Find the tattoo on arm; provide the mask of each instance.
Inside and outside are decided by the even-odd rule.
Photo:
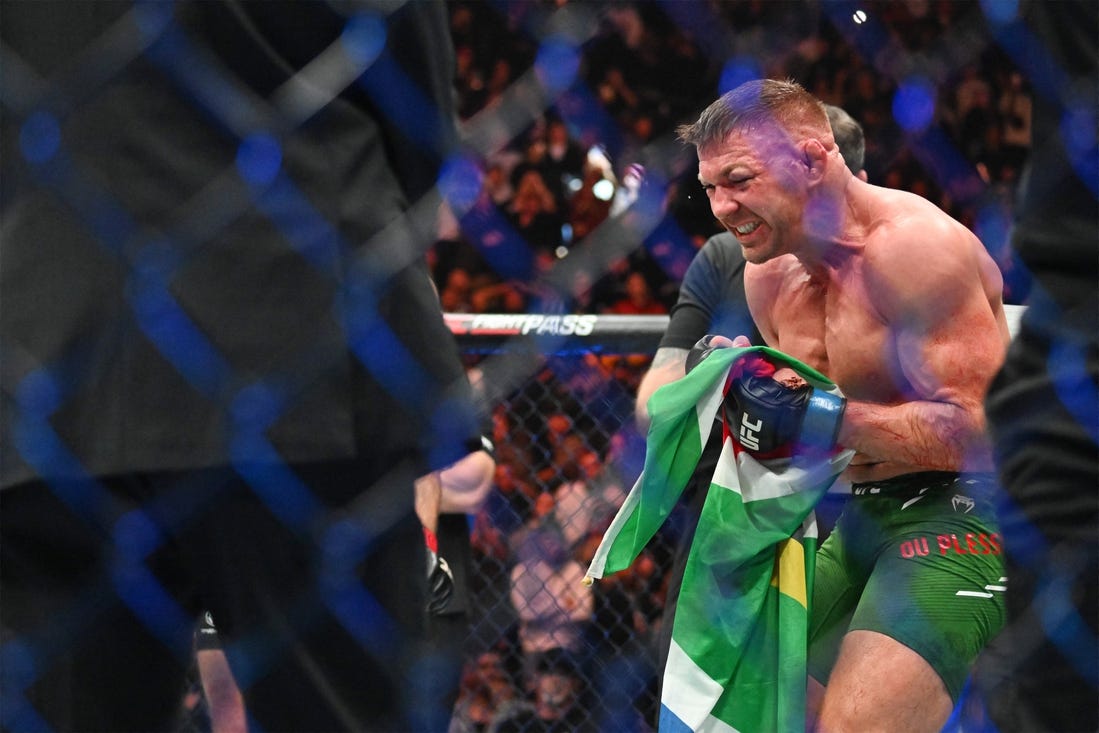
[[[680,348],[665,347],[657,350],[650,368],[654,369],[666,366],[670,364],[678,363],[685,364],[689,350]]]
[[[656,390],[664,385],[681,378],[684,374],[688,349],[663,347],[657,350],[649,369],[642,379],[635,396],[635,411],[639,427],[648,428],[648,417],[646,407],[647,400]]]

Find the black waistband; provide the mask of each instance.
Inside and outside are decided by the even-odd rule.
[[[990,473],[961,473],[949,471],[926,471],[899,475],[886,479],[851,484],[852,495],[884,494],[903,493],[913,489],[922,490],[946,489],[959,483],[963,483],[984,488],[992,485],[995,476]]]

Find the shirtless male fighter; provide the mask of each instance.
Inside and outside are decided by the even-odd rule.
[[[871,185],[852,174],[840,156],[823,105],[794,82],[759,80],[745,83],[712,103],[694,123],[679,127],[680,139],[697,147],[700,180],[716,218],[739,240],[746,260],[745,285],[750,312],[766,343],[818,369],[838,384],[848,399],[837,442],[858,452],[844,478],[851,482],[853,495],[818,554],[810,627],[810,723],[819,731],[938,731],[947,720],[976,656],[1003,623],[1003,569],[999,536],[991,500],[992,464],[981,405],[986,388],[1002,361],[1009,336],[1001,301],[1002,278],[977,237],[921,196]],[[804,411],[793,398],[789,407],[753,405],[776,413]],[[720,338],[709,345],[748,345],[742,335],[734,342]]]

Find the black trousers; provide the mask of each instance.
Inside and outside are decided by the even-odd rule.
[[[1059,332],[1056,326],[1036,328],[1025,322],[986,398],[986,409],[1004,491],[1000,511],[1006,551],[1008,623],[978,662],[977,677],[991,715],[1002,732],[1052,732],[1099,731],[1099,601],[1099,448],[1096,443],[1099,386],[1098,329]]]
[[[387,467],[387,473],[351,461],[319,465],[226,469],[18,485],[0,493],[0,622],[3,628],[3,729],[39,729],[42,720],[54,729],[72,731],[168,731],[179,705],[198,611],[211,610],[252,720],[268,731],[384,731],[421,729],[423,701],[417,700],[416,669],[425,652],[423,621],[426,589],[422,532],[413,511],[412,470]]]

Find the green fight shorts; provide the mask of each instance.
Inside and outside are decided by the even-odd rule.
[[[977,654],[1002,626],[1005,619],[1004,593],[1006,589],[1002,542],[993,506],[994,479],[992,475],[923,472],[852,486],[852,494],[832,532],[818,550],[810,620],[809,674],[825,685],[837,657],[843,636],[850,630],[872,630],[886,635],[913,649],[936,670],[956,703]]]

